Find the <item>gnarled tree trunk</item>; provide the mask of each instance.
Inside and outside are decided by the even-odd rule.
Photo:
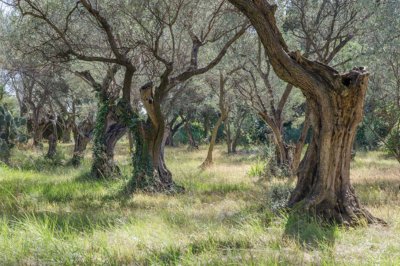
[[[154,84],[148,83],[141,88],[140,90],[142,101],[146,109],[148,116],[147,122],[139,122],[135,128],[136,146],[136,150],[134,162],[134,175],[130,189],[132,190],[137,189],[153,192],[180,192],[183,188],[177,185],[172,178],[172,174],[169,170],[166,165],[164,153],[165,145],[168,136],[170,132],[166,126],[164,117],[161,110],[161,105],[159,101],[155,101],[152,89]]]
[[[92,175],[97,178],[112,178],[120,175],[120,170],[114,160],[114,152],[116,143],[118,142],[127,131],[127,127],[121,120],[115,107],[109,106],[108,102],[101,103],[96,121],[94,139],[92,171]]]
[[[228,0],[250,19],[258,34],[273,67],[277,75],[282,79],[301,89],[306,98],[307,103],[310,110],[310,119],[313,131],[313,137],[299,169],[297,186],[291,196],[289,206],[298,208],[302,211],[318,214],[327,219],[350,225],[357,224],[363,220],[372,223],[381,221],[370,214],[359,202],[350,181],[350,164],[351,152],[358,124],[362,121],[365,95],[368,85],[368,73],[362,68],[356,68],[345,74],[341,74],[334,69],[319,62],[309,60],[301,55],[299,51],[295,52],[290,52],[276,24],[275,16],[276,5],[271,5],[265,0]]]
[[[377,221],[369,212],[362,208],[350,183],[350,166],[352,149],[357,127],[362,119],[365,94],[368,86],[368,74],[360,69],[355,69],[342,77],[343,87],[332,90],[324,89],[324,101],[319,101],[308,96],[307,103],[310,110],[310,120],[313,130],[312,140],[298,171],[298,182],[296,188],[292,194],[288,206],[294,206],[300,202],[306,210],[312,209],[319,214],[336,221],[347,223],[353,223],[363,219],[370,223]]]
[[[94,128],[94,124],[92,119],[91,118],[87,118],[73,128],[74,138],[74,147],[73,156],[71,160],[72,165],[76,167],[80,166],[82,161],[84,157],[84,155],[87,145],[90,141],[92,138]]]
[[[114,78],[121,66],[115,63],[108,71],[101,84],[95,81],[89,71],[79,72],[75,73],[85,80],[94,88],[97,93],[98,101],[98,110],[94,128],[93,153],[93,160],[91,170],[93,178],[112,178],[120,175],[120,170],[114,160],[114,152],[115,146],[119,139],[126,133],[128,128],[125,117],[125,108],[128,113],[131,108],[130,103],[130,90],[132,79],[135,69],[129,64],[125,65],[124,83],[122,91],[124,99],[116,104],[116,98],[111,89]],[[126,102],[128,106],[121,104]]]

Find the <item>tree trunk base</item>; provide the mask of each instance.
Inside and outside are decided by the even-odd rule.
[[[347,193],[333,205],[327,200],[322,200],[320,204],[316,204],[316,198],[307,198],[297,202],[289,202],[289,206],[292,210],[302,214],[307,213],[318,217],[325,221],[347,226],[354,226],[372,224],[376,224],[387,225],[387,223],[381,219],[373,216],[368,210],[361,206],[352,188]]]
[[[98,161],[93,163],[91,172],[93,177],[99,179],[115,179],[121,176],[121,172],[120,168],[116,165],[114,161],[112,159],[110,160],[105,160],[101,162]]]
[[[130,183],[127,188],[127,192],[132,193],[137,191],[141,191],[147,193],[154,193],[175,194],[184,193],[184,187],[177,184],[173,181],[167,182],[163,182],[159,175],[157,171],[154,171],[153,175],[149,176],[142,174],[133,179]]]
[[[213,162],[209,160],[205,160],[199,167],[200,169],[204,170],[211,167],[213,164]]]
[[[77,168],[81,166],[83,158],[84,157],[76,154],[75,153],[71,159],[70,163],[73,167]]]

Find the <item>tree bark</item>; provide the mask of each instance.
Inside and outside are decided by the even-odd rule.
[[[307,210],[312,210],[325,217],[339,222],[351,224],[359,222],[359,219],[364,219],[369,223],[378,221],[369,212],[362,208],[350,183],[350,167],[352,148],[358,124],[362,121],[364,98],[368,83],[368,75],[358,70],[354,70],[342,78],[345,83],[350,82],[353,86],[339,94],[335,91],[325,91],[326,101],[322,102],[307,96],[307,105],[310,109],[310,120],[313,130],[313,137],[298,171],[298,183],[290,198],[289,205],[293,207],[300,204]]]
[[[282,126],[282,121],[279,119],[272,119],[267,115],[263,113],[259,113],[260,116],[265,123],[271,128],[272,132],[272,138],[276,148],[276,166],[280,168],[288,168],[291,164],[289,153],[289,150],[284,140]]]
[[[237,117],[237,120],[235,124],[236,128],[233,140],[232,141],[231,148],[231,152],[233,153],[237,153],[237,146],[239,142],[239,140],[241,136],[242,130],[242,126],[243,122],[245,119],[245,115],[243,112],[240,117]]]
[[[276,74],[282,79],[299,88],[306,97],[307,105],[310,110],[310,119],[313,132],[312,140],[300,165],[297,185],[289,201],[289,206],[298,208],[303,212],[310,212],[330,220],[345,224],[354,225],[363,220],[369,223],[383,222],[372,216],[359,202],[350,181],[350,162],[352,145],[355,137],[357,127],[363,116],[363,106],[368,83],[369,73],[362,68],[355,68],[348,73],[341,74],[334,69],[319,62],[308,60],[298,52],[290,52],[277,26],[274,15],[277,7],[270,4],[265,0],[228,0],[250,19],[258,34]]]
[[[231,128],[230,124],[227,119],[227,121],[225,123],[225,128],[227,149],[227,153],[230,154],[232,153],[232,143]]]
[[[120,170],[114,160],[114,152],[116,144],[127,131],[127,127],[122,123],[115,107],[111,107],[107,101],[100,104],[96,122],[94,138],[93,160],[92,167],[92,175],[96,178],[113,178],[120,175]]]
[[[47,138],[48,140],[48,151],[46,157],[51,159],[55,158],[54,157],[57,153],[57,149],[58,137],[57,126],[56,121],[50,121],[48,124],[48,128],[49,126],[50,133]]]
[[[136,153],[134,163],[135,172],[130,190],[140,189],[151,192],[168,192],[172,193],[176,192],[180,192],[183,188],[177,185],[172,178],[172,174],[169,170],[166,165],[164,153],[165,145],[168,136],[170,132],[166,127],[165,120],[161,110],[161,102],[153,95],[153,85],[151,82],[140,88],[141,98],[148,115],[148,119],[147,122],[140,122],[136,129]]]
[[[295,145],[292,163],[291,168],[292,175],[297,175],[299,166],[300,164],[302,152],[310,129],[309,111],[307,109],[306,113],[301,134]]]
[[[208,150],[206,159],[205,160],[201,165],[200,168],[206,168],[213,164],[213,152],[216,141],[217,135],[218,135],[218,131],[222,123],[226,120],[227,116],[226,112],[219,117],[212,131],[212,134]]]
[[[194,138],[191,127],[190,122],[189,120],[186,120],[184,124],[184,126],[186,133],[188,137],[188,144],[189,144],[188,148],[191,149],[198,149],[198,146]]]
[[[80,166],[82,161],[83,160],[87,145],[90,141],[92,138],[94,128],[94,124],[92,119],[91,118],[87,118],[77,125],[75,126],[73,131],[74,135],[74,147],[73,156],[71,160],[72,166],[76,167]]]
[[[114,152],[115,146],[119,139],[126,133],[128,128],[125,113],[131,114],[130,95],[130,88],[135,70],[131,65],[126,64],[122,91],[123,95],[122,100],[116,103],[116,99],[110,93],[110,87],[116,74],[121,66],[115,63],[108,71],[101,84],[95,81],[89,71],[79,72],[75,73],[85,80],[94,88],[97,93],[98,101],[98,107],[96,120],[94,129],[93,152],[93,158],[91,170],[93,178],[112,178],[120,176],[120,171],[114,160]]]
[[[200,168],[206,168],[213,164],[213,160],[212,155],[218,133],[218,131],[222,123],[226,121],[228,117],[229,113],[229,109],[227,106],[225,96],[226,92],[225,90],[225,86],[227,81],[227,77],[225,77],[221,70],[220,72],[219,79],[219,104],[218,102],[219,109],[221,113],[213,129],[211,138],[208,151],[207,156],[205,160],[200,166]]]

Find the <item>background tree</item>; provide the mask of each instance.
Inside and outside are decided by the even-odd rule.
[[[219,128],[225,122],[228,117],[231,107],[229,103],[231,99],[228,94],[229,90],[227,83],[231,74],[232,73],[224,73],[221,69],[219,72],[219,79],[215,80],[209,80],[208,82],[214,93],[218,95],[218,99],[219,117],[216,123],[213,128],[206,159],[205,160],[200,167],[205,168],[209,167],[213,162],[213,152]]]

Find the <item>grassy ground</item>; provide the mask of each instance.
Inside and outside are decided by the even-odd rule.
[[[74,264],[87,265],[97,264],[116,265],[127,264],[234,265],[238,264],[255,265],[342,265],[400,265],[400,167],[395,161],[384,158],[380,153],[358,154],[353,165],[352,176],[359,197],[372,213],[384,219],[390,224],[386,227],[376,226],[347,229],[334,226],[322,226],[312,220],[300,219],[275,212],[283,204],[292,183],[271,178],[261,180],[247,173],[253,172],[258,159],[256,155],[246,154],[227,156],[219,146],[215,156],[215,165],[202,173],[198,168],[207,152],[203,147],[198,151],[189,152],[184,148],[167,149],[168,165],[174,175],[175,180],[186,188],[186,193],[178,195],[149,195],[138,193],[129,197],[122,197],[119,192],[127,182],[127,178],[111,181],[93,181],[87,178],[89,160],[79,169],[63,166],[52,165],[39,157],[41,153],[19,152],[14,156],[14,163],[19,169],[0,166],[0,265],[70,265]],[[121,144],[117,159],[127,177],[130,172],[125,144]],[[64,151],[67,155],[71,146],[63,146]]]

